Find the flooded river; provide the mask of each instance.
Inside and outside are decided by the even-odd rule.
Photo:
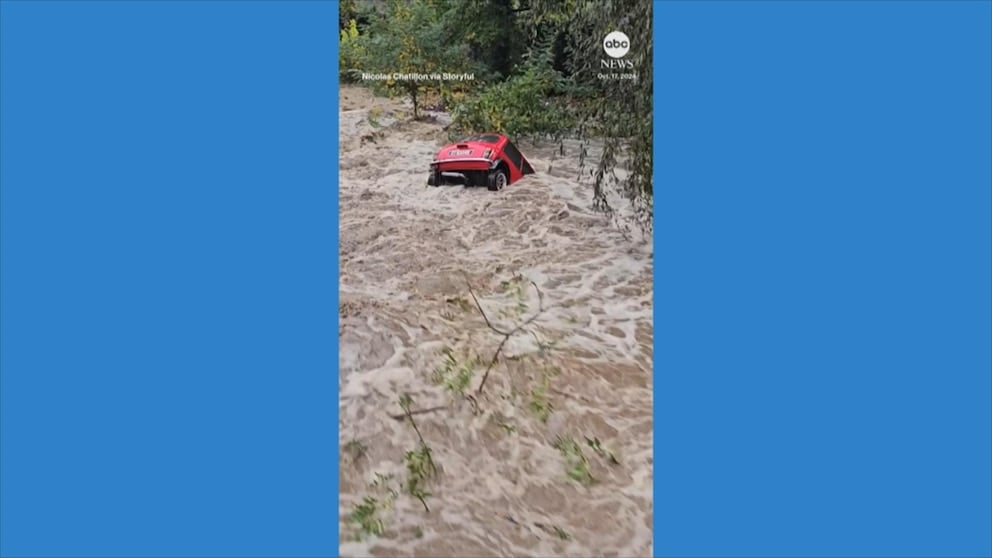
[[[360,87],[341,88],[340,177],[340,469],[341,555],[391,557],[576,556],[650,557],[652,553],[652,246],[649,239],[627,238],[591,208],[591,185],[577,183],[578,153],[574,146],[563,155],[554,146],[519,145],[538,172],[498,192],[454,186],[426,187],[427,165],[446,138],[440,122],[407,122],[396,113],[398,103],[374,97]],[[479,386],[497,348],[500,355],[480,391]],[[404,415],[409,408],[416,427]]]

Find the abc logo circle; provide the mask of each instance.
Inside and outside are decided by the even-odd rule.
[[[614,31],[606,35],[603,41],[603,48],[607,55],[613,58],[621,58],[627,54],[630,48],[630,42],[628,36],[622,32],[618,31]]]

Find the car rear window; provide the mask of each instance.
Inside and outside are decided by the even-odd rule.
[[[481,134],[467,138],[463,141],[469,142],[470,141],[475,141],[487,143],[498,143],[500,138],[498,135]]]

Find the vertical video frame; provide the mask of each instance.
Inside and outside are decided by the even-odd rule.
[[[461,557],[652,556],[653,454],[652,1],[516,0],[342,0],[340,7],[340,222],[340,555]]]

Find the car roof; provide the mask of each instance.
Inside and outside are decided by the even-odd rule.
[[[463,142],[475,142],[495,144],[499,143],[504,137],[498,134],[489,133],[487,134],[480,134],[474,135],[464,139]]]

